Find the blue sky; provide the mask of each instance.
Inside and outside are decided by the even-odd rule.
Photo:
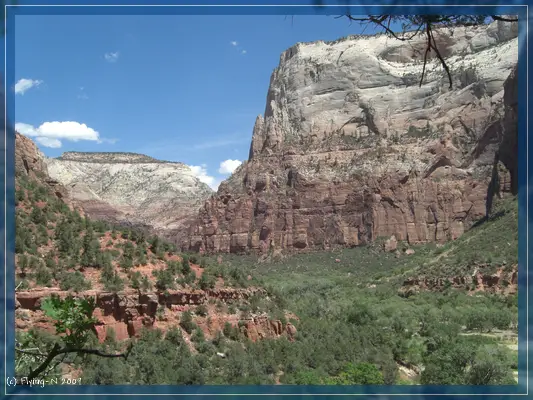
[[[279,62],[280,53],[297,42],[332,40],[362,31],[361,25],[329,16],[136,16],[24,16],[16,16],[16,121],[18,130],[32,137],[47,156],[55,157],[66,151],[118,151],[142,153],[163,160],[180,161],[192,166],[202,180],[214,188],[242,161],[247,159],[255,117],[264,111],[270,75]]]

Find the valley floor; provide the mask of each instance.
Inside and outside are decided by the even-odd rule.
[[[136,340],[129,361],[89,357],[77,364],[77,371],[87,383],[102,384],[384,384],[516,384],[517,354],[517,301],[515,276],[517,265],[517,199],[507,199],[498,204],[493,216],[454,242],[439,246],[433,244],[415,246],[399,243],[397,252],[384,252],[381,242],[365,247],[264,259],[247,256],[228,255],[201,258],[206,272],[232,282],[232,274],[237,270],[249,279],[233,281],[236,286],[263,286],[269,294],[252,298],[244,305],[237,305],[242,315],[266,314],[296,326],[295,338],[279,337],[253,341],[236,332],[225,330],[209,340],[199,334],[187,335],[189,346],[179,328],[169,330],[165,335],[155,330],[147,330]],[[110,352],[124,345],[109,338],[101,346]],[[288,310],[295,316],[285,321]]]

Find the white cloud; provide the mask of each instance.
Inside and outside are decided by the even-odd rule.
[[[242,163],[241,161],[228,159],[220,163],[220,167],[218,171],[219,173],[224,174],[232,174]]]
[[[116,52],[109,52],[104,55],[105,60],[112,63],[118,61],[119,56],[119,52],[118,51]]]
[[[202,166],[189,166],[195,176],[202,182],[206,184],[216,191],[221,181],[216,179],[215,177],[208,175],[207,168],[205,164],[200,165]]]
[[[246,50],[241,50],[243,51],[240,53],[245,54],[248,52]]]
[[[237,45],[238,47],[238,42],[236,41],[231,41],[230,43],[231,45],[236,47]]]
[[[33,87],[35,87],[39,86],[42,82],[41,80],[35,80],[23,78],[16,82],[14,89],[16,94],[21,94],[22,96],[25,92]]]
[[[57,121],[45,122],[37,128],[29,124],[23,123],[16,123],[15,126],[16,131],[26,136],[35,137],[37,142],[46,147],[56,148],[61,147],[61,140],[67,140],[75,142],[83,140],[94,141],[101,143],[105,140],[100,139],[99,133],[85,124],[73,121],[65,121],[63,122]]]
[[[57,139],[53,138],[45,137],[37,137],[36,140],[38,143],[45,147],[54,148],[60,148],[62,145],[61,141]]]

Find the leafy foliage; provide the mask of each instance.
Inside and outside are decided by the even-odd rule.
[[[90,297],[86,299],[76,299],[71,296],[61,300],[56,294],[42,301],[42,309],[46,315],[53,319],[55,322],[54,326],[58,334],[66,334],[62,339],[68,347],[82,347],[87,341],[91,326],[97,321],[91,316],[95,307],[94,298]]]

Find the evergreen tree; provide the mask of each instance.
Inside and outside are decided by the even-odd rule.
[[[184,275],[188,275],[191,271],[191,269],[188,256],[187,255],[183,255],[182,258],[182,272]]]
[[[146,292],[152,289],[152,285],[150,281],[149,280],[147,275],[143,275],[142,279],[141,280],[141,290],[144,292]]]
[[[31,221],[37,225],[41,224],[45,224],[46,222],[44,215],[42,211],[38,206],[34,205],[31,213],[30,216]]]

